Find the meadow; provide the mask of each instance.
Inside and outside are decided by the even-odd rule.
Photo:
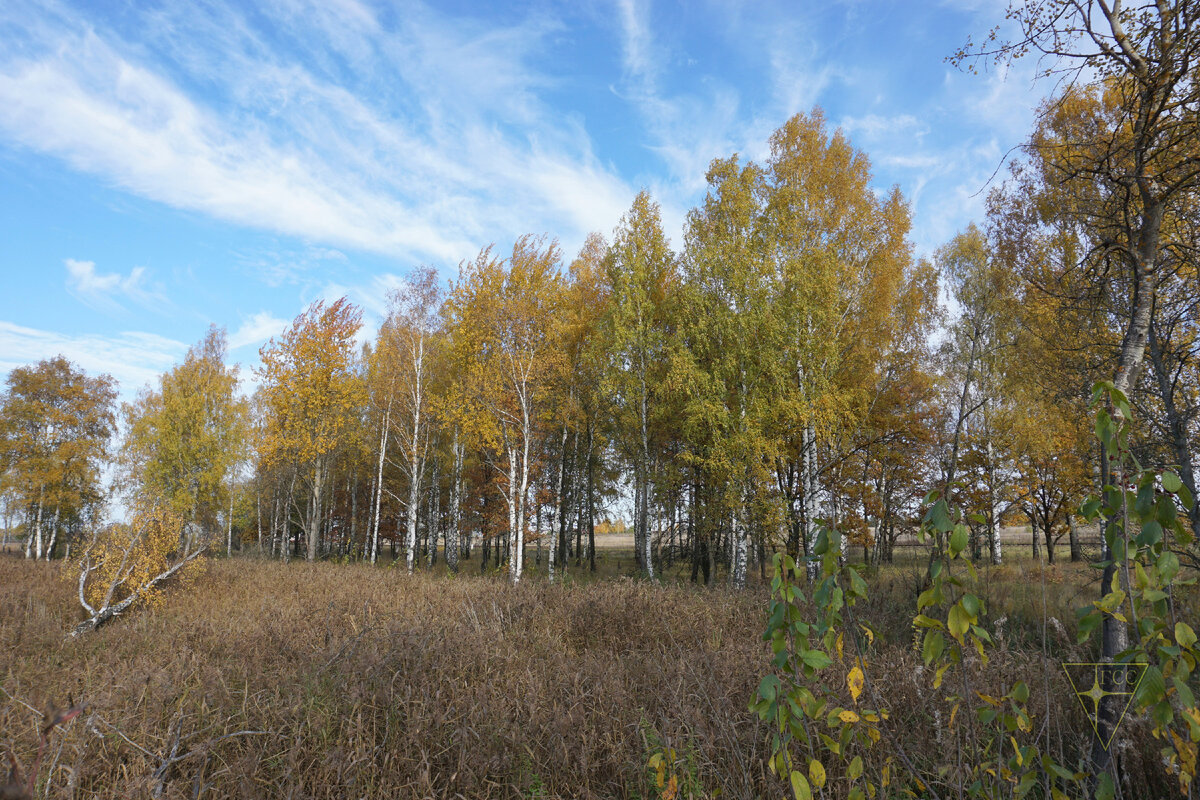
[[[38,797],[247,797],[644,798],[664,796],[647,764],[655,753],[671,754],[680,797],[781,797],[788,790],[765,768],[768,730],[747,707],[770,659],[763,639],[766,587],[753,581],[748,591],[611,578],[623,553],[605,550],[599,563],[608,580],[524,581],[515,587],[498,576],[405,574],[402,569],[328,563],[282,563],[250,557],[212,560],[194,585],[170,589],[156,606],[136,611],[78,640],[64,636],[79,617],[66,567],[0,555],[0,746],[10,746],[23,765],[35,759],[40,708],[86,703],[85,713],[53,735],[39,776]],[[1072,607],[1094,593],[1092,571],[1080,563],[1041,567],[1026,559],[980,571],[979,586],[989,605],[989,624],[1001,647],[982,671],[984,691],[1022,679],[1030,685],[1035,721],[1064,762],[1087,749],[1089,725],[1070,694],[1058,661],[1091,655],[1075,645]],[[921,576],[915,559],[872,575],[872,598],[859,613],[879,631],[868,665],[912,757],[931,765],[945,753],[932,690],[912,647],[911,610]],[[1126,774],[1140,797],[1170,791],[1160,767],[1142,756],[1145,725],[1133,719],[1123,728]],[[839,797],[837,776],[831,773],[825,797]]]

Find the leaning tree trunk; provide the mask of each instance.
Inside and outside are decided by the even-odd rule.
[[[1180,481],[1187,487],[1192,496],[1196,498],[1196,484],[1191,449],[1189,445],[1187,427],[1176,405],[1174,387],[1167,371],[1161,347],[1152,324],[1148,333],[1148,349],[1165,414],[1174,454],[1178,464]],[[1200,503],[1193,503],[1192,508],[1187,511],[1193,530],[1200,532]]]
[[[1132,393],[1149,338],[1158,277],[1156,268],[1161,224],[1166,210],[1165,203],[1152,197],[1144,180],[1138,184],[1142,195],[1143,209],[1133,265],[1133,291],[1130,320],[1122,342],[1113,386],[1128,398]],[[1093,741],[1092,760],[1098,771],[1108,769],[1112,753],[1102,745],[1112,737],[1122,709],[1117,694],[1124,686],[1101,686],[1107,694],[1100,701],[1097,712],[1097,739]],[[1102,623],[1102,660],[1109,663],[1129,645],[1128,625],[1106,613]],[[1122,591],[1129,592],[1127,570],[1119,570],[1109,551],[1100,589],[1101,597],[1110,590],[1114,576],[1118,576]],[[1106,520],[1105,528],[1111,531],[1115,528],[1115,520]],[[1114,417],[1120,423],[1121,413],[1115,409]],[[1123,469],[1117,477],[1124,484]]]
[[[381,429],[375,488],[372,531],[370,538],[370,554],[369,559],[372,566],[377,562],[379,543],[380,510],[381,504],[383,470],[390,423],[390,412],[391,404],[390,399]]]
[[[92,571],[86,558],[78,583],[78,598],[89,618],[79,623],[68,635],[73,638],[95,630],[126,611],[144,596],[169,579],[205,552],[206,547],[202,546],[196,550],[186,554],[179,560],[144,584],[140,588],[118,602],[112,603],[113,594],[117,586],[116,579],[108,588],[105,599],[98,609],[87,602],[85,594],[87,581]]]

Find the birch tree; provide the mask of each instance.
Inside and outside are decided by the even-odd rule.
[[[224,331],[213,326],[201,342],[189,349],[184,361],[160,377],[158,389],[143,389],[136,401],[122,407],[127,431],[122,447],[122,460],[126,478],[141,492],[159,498],[187,524],[202,525],[210,536],[216,531],[218,513],[228,508],[235,471],[248,434],[248,403],[235,397],[238,367],[225,365],[227,343]]]
[[[745,586],[752,527],[765,527],[752,499],[765,492],[777,452],[772,423],[778,397],[788,384],[789,370],[783,369],[778,354],[786,350],[789,331],[774,307],[775,272],[764,246],[759,199],[763,192],[764,171],[753,163],[743,166],[735,158],[714,160],[708,172],[709,192],[700,206],[689,215],[683,269],[686,288],[683,297],[688,329],[683,338],[688,342],[692,371],[689,407],[690,432],[701,444],[698,461],[715,485],[726,489],[719,505],[727,510],[732,549],[730,583],[738,589]]]
[[[30,366],[15,368],[9,373],[4,394],[0,398],[0,450],[8,470],[7,483],[28,514],[25,558],[51,559],[59,527],[71,519],[82,520],[105,499],[100,474],[109,454],[109,443],[115,431],[116,382],[108,376],[89,377],[61,355]]]
[[[324,495],[334,458],[356,420],[357,410],[363,405],[363,387],[354,367],[356,359],[354,339],[361,322],[361,311],[343,298],[327,306],[321,300],[312,304],[277,341],[274,337],[259,351],[263,363],[258,372],[268,413],[261,451],[268,465],[291,464],[308,491],[307,506],[303,516],[307,540],[306,560],[314,562],[319,552]]]
[[[669,306],[671,295],[679,283],[676,262],[663,232],[660,207],[644,189],[637,196],[615,231],[607,262],[610,298],[610,340],[612,363],[607,379],[620,420],[617,427],[624,432],[625,454],[632,468],[635,499],[634,537],[638,563],[650,577],[654,577],[649,520],[651,485],[651,457],[657,387],[661,382],[667,363],[671,314]]]
[[[553,326],[558,325],[562,299],[561,256],[557,243],[525,235],[515,242],[510,259],[498,259],[486,247],[473,262],[464,264],[446,302],[447,324],[454,349],[455,368],[461,372],[465,398],[471,409],[464,419],[475,442],[490,455],[490,463],[497,473],[508,516],[508,570],[511,581],[518,583],[523,573],[526,518],[534,438],[542,434],[538,425],[548,389],[557,383],[564,363]]]
[[[984,234],[978,227],[972,225],[937,251],[935,262],[959,311],[951,322],[941,354],[950,397],[952,427],[942,466],[943,490],[949,494],[959,475],[961,449],[973,419],[977,414],[987,418],[975,430],[983,433],[982,446],[987,453],[985,469],[990,471],[994,465],[993,427],[985,423],[994,421],[1001,400],[1000,391],[1003,379],[1003,360],[1015,340],[1016,304],[1015,276],[1002,260],[995,258]],[[994,498],[986,515],[989,521],[989,547],[993,564],[1001,564],[1002,552]]]
[[[406,546],[407,568],[410,574],[415,570],[418,519],[422,493],[422,486],[429,450],[432,419],[430,382],[434,364],[438,357],[441,292],[436,271],[426,266],[413,271],[403,286],[389,294],[389,314],[380,330],[376,355],[385,365],[380,367],[386,375],[385,430],[381,433],[379,479],[382,487],[382,466],[390,433],[400,451],[398,464],[407,481],[402,500],[406,513]]]
[[[1010,41],[991,36],[981,48],[968,44],[957,56],[959,64],[990,56],[1003,62],[1035,51],[1043,57],[1041,73],[1069,72],[1077,78],[1096,76],[1093,84],[1069,83],[1063,95],[1043,107],[1040,123],[1028,146],[1041,167],[1045,181],[1058,186],[1067,201],[1058,208],[1058,216],[1088,232],[1091,246],[1080,260],[1089,265],[1093,280],[1123,294],[1127,302],[1113,373],[1114,388],[1131,397],[1148,345],[1156,296],[1163,276],[1164,220],[1179,213],[1200,188],[1200,82],[1195,79],[1200,56],[1200,6],[1192,0],[1162,0],[1128,5],[1122,0],[1027,0],[1010,5],[1008,17],[1018,25],[1019,35]],[[1110,615],[1104,616],[1101,652],[1109,661],[1128,646],[1127,625]],[[1105,698],[1099,741],[1116,725],[1116,701]],[[1082,117],[1069,109],[1074,99],[1092,95],[1097,112]],[[1101,589],[1107,592],[1116,573],[1116,559],[1108,558]],[[1109,765],[1109,752],[1096,745],[1092,758],[1100,769]]]
[[[131,609],[135,604],[152,605],[161,595],[164,585],[172,579],[192,579],[203,565],[199,560],[207,548],[204,539],[189,532],[185,520],[161,499],[144,493],[134,497],[132,518],[129,523],[95,524],[78,561],[77,597],[87,617],[74,628],[70,635],[77,636],[96,629]]]
[[[862,426],[871,398],[877,394],[876,365],[898,337],[898,299],[912,266],[909,209],[898,188],[879,198],[872,189],[870,163],[865,154],[855,149],[841,131],[829,131],[821,111],[792,117],[772,135],[764,193],[764,235],[776,273],[776,309],[789,328],[788,347],[781,355],[788,365],[793,389],[780,399],[778,423],[785,450],[776,465],[779,485],[784,488],[791,531],[789,547],[793,554],[810,553],[822,470],[818,457],[818,440],[831,441],[836,430],[851,431]]]

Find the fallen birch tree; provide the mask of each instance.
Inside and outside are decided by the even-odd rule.
[[[75,637],[94,630],[138,604],[152,604],[160,595],[164,584],[174,577],[191,578],[200,566],[198,559],[206,551],[206,544],[194,525],[185,524],[178,515],[163,505],[140,498],[130,523],[117,523],[94,529],[79,561],[78,599],[88,617],[74,628],[70,635]]]

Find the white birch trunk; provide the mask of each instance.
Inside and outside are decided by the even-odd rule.
[[[410,479],[408,505],[407,536],[407,568],[410,575],[414,573],[417,543],[417,520],[419,504],[421,472],[420,445],[420,414],[419,404],[414,414],[413,433],[411,444],[409,465]]]
[[[802,491],[804,552],[811,558],[807,563],[807,574],[810,580],[816,580],[820,570],[819,562],[812,558],[815,541],[815,530],[814,519],[816,511],[815,496],[815,460],[814,455],[815,445],[813,432],[811,426],[806,424],[801,432],[801,471],[800,480]]]
[[[515,583],[519,581],[516,558],[517,548],[518,510],[515,494],[517,479],[516,473],[517,469],[517,460],[515,452],[511,446],[508,449],[508,473],[509,489],[506,495],[506,499],[508,507],[509,525],[509,532],[508,539],[509,543],[508,564],[511,580]]]
[[[34,536],[33,538],[35,550],[35,560],[41,560],[43,553],[42,526],[42,511],[43,505],[39,494],[39,500],[37,504],[37,509]],[[28,552],[26,557],[28,558]]]
[[[747,545],[745,529],[739,525],[738,516],[736,510],[731,516],[731,544],[733,548],[731,568],[731,582],[734,588],[743,589],[746,581],[747,555]]]
[[[556,490],[554,512],[554,523],[551,527],[552,540],[548,556],[548,579],[550,583],[554,583],[555,577],[556,556],[559,549],[559,544],[564,537],[563,524],[565,516],[563,505],[563,499],[565,476],[566,447],[568,432],[567,426],[565,424],[562,430],[559,465]]]
[[[372,530],[370,540],[370,554],[369,559],[372,566],[377,562],[382,488],[382,478],[390,421],[391,402],[389,401],[381,430],[374,502]]]
[[[461,521],[461,490],[462,468],[462,451],[459,441],[459,432],[456,427],[452,444],[453,470],[451,478],[449,520],[446,541],[445,556],[448,568],[453,572],[457,572],[460,555]]]
[[[527,509],[528,473],[529,452],[530,444],[530,433],[527,422],[523,443],[519,492],[517,499],[518,505],[516,539],[517,548],[516,555],[516,570],[513,580],[515,584],[522,577],[524,565],[525,533]]]
[[[56,544],[59,529],[60,507],[56,505],[52,523],[50,540],[45,552],[45,560],[50,561]]]
[[[230,496],[230,502],[227,520],[226,543],[227,557],[230,557],[232,553],[232,522],[234,498],[232,489],[231,487]]]

